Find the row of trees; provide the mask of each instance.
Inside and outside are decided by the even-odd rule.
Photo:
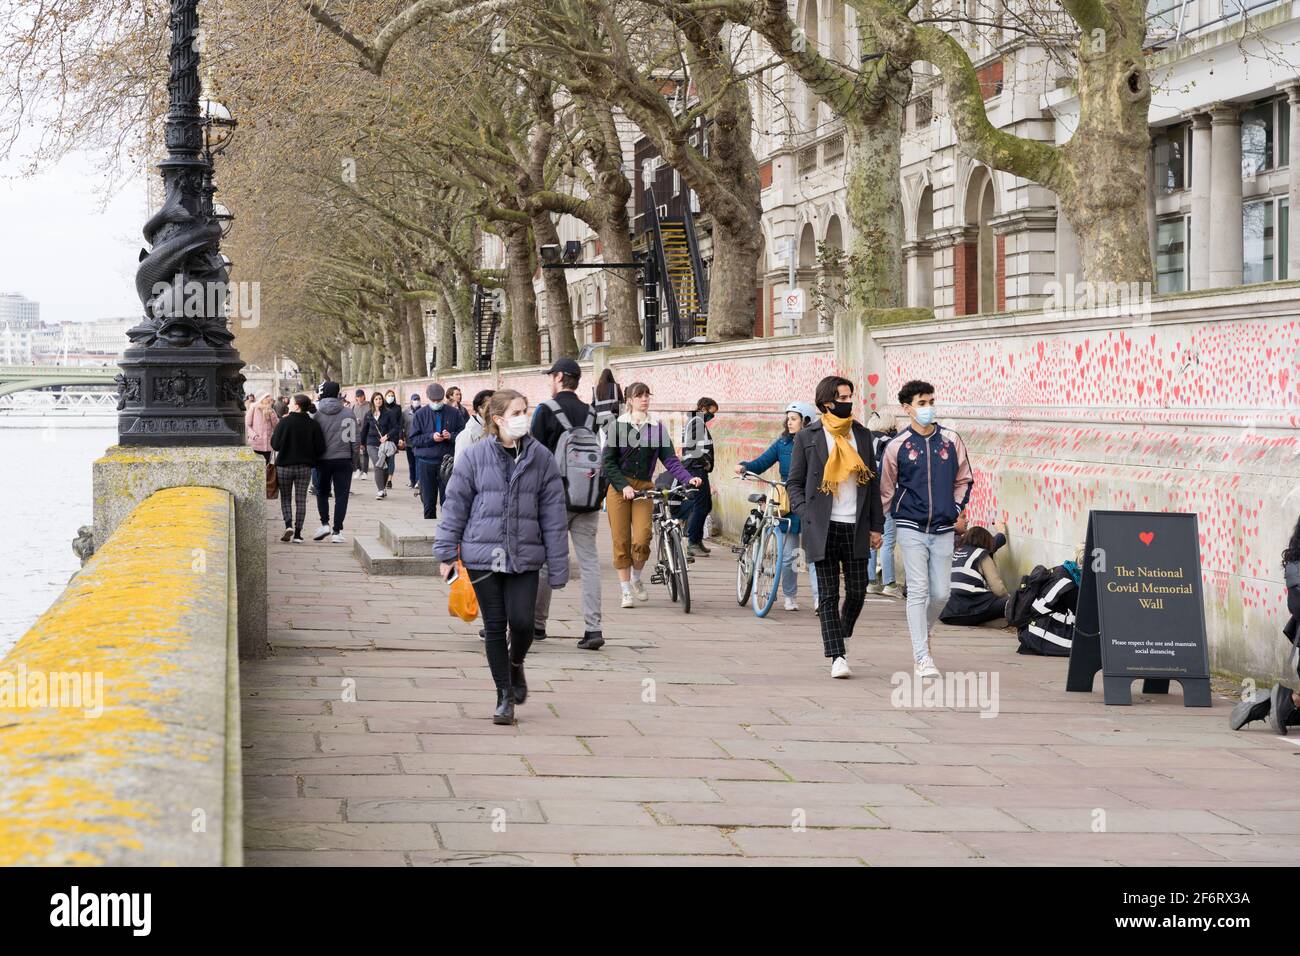
[[[240,219],[227,245],[239,279],[261,281],[264,323],[239,330],[241,349],[256,359],[282,353],[295,357],[306,373],[365,378],[426,373],[422,302],[439,309],[438,364],[471,367],[470,285],[498,289],[507,304],[498,357],[525,363],[539,360],[538,307],[532,286],[541,246],[558,241],[557,218],[574,215],[599,235],[606,259],[628,261],[632,255],[627,206],[632,187],[619,132],[632,122],[694,192],[713,229],[709,338],[726,340],[750,335],[762,232],[753,104],[762,77],[783,63],[845,122],[848,208],[853,243],[846,262],[849,295],[861,309],[903,305],[902,115],[918,62],[937,67],[962,149],[980,162],[1052,188],[1080,241],[1085,279],[1140,282],[1152,277],[1147,224],[1148,82],[1142,49],[1146,6],[1138,0],[1036,0],[1014,20],[1021,31],[1048,35],[1069,60],[1080,97],[1080,127],[1063,147],[1019,137],[990,124],[977,74],[953,23],[985,24],[979,15],[910,0],[845,0],[857,23],[856,61],[809,42],[785,0],[343,0],[267,6],[264,0],[204,0],[206,84],[240,118],[241,132],[217,171],[224,198]],[[0,17],[1,110],[46,129],[43,157],[88,140],[107,146],[144,142],[165,107],[166,0],[104,0],[82,5],[18,0],[16,12]],[[567,284],[560,272],[546,271],[545,323],[555,353],[576,350]],[[608,337],[615,346],[641,341],[634,288],[627,281],[608,282]],[[485,270],[474,252],[485,235],[497,236],[506,252],[506,268]],[[707,128],[707,150],[691,134]]]

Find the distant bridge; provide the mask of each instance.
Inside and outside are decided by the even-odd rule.
[[[107,366],[46,365],[14,366],[0,366],[0,397],[27,390],[63,386],[112,385],[119,369],[115,363]]]
[[[115,392],[92,391],[76,388],[66,388],[59,392],[38,391],[0,395],[0,414],[9,413],[19,415],[44,414],[51,411],[62,414],[116,413],[118,397]]]

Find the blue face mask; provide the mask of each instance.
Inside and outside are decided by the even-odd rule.
[[[922,426],[929,426],[935,421],[935,410],[934,406],[926,406],[915,409],[915,420]]]

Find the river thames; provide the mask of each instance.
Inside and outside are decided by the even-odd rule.
[[[0,420],[0,460],[7,462],[0,470],[0,500],[5,503],[3,526],[5,572],[0,575],[0,655],[4,654],[57,598],[81,563],[70,547],[79,526],[92,524],[92,463],[116,442],[116,416],[104,416],[102,427],[73,427],[73,423],[55,420],[45,427],[6,428]]]

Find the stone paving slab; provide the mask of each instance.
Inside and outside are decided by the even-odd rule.
[[[530,697],[512,728],[490,723],[494,694],[477,629],[446,614],[446,588],[437,580],[365,575],[348,545],[280,543],[278,502],[268,502],[269,632],[275,656],[242,666],[246,862],[274,866],[749,866],[1293,865],[1300,847],[1300,801],[1294,786],[1300,746],[1261,730],[1232,734],[1225,724],[1232,701],[1217,697],[1209,710],[1183,709],[1176,684],[1169,697],[1136,694],[1132,708],[1106,708],[1099,695],[1064,692],[1065,660],[1016,656],[1014,634],[997,629],[937,628],[933,651],[941,669],[998,676],[996,716],[981,716],[980,707],[895,706],[896,689],[910,679],[910,653],[901,601],[872,596],[848,647],[853,679],[831,681],[804,586],[802,610],[757,618],[734,602],[734,565],[725,548],[691,566],[694,611],[686,616],[655,585],[650,603],[620,610],[612,572],[604,581],[605,649],[581,651],[577,585],[556,593],[547,641],[536,643],[528,661]],[[405,494],[376,502],[363,482],[350,502],[347,534],[377,535],[380,517],[420,526],[417,500]]]

